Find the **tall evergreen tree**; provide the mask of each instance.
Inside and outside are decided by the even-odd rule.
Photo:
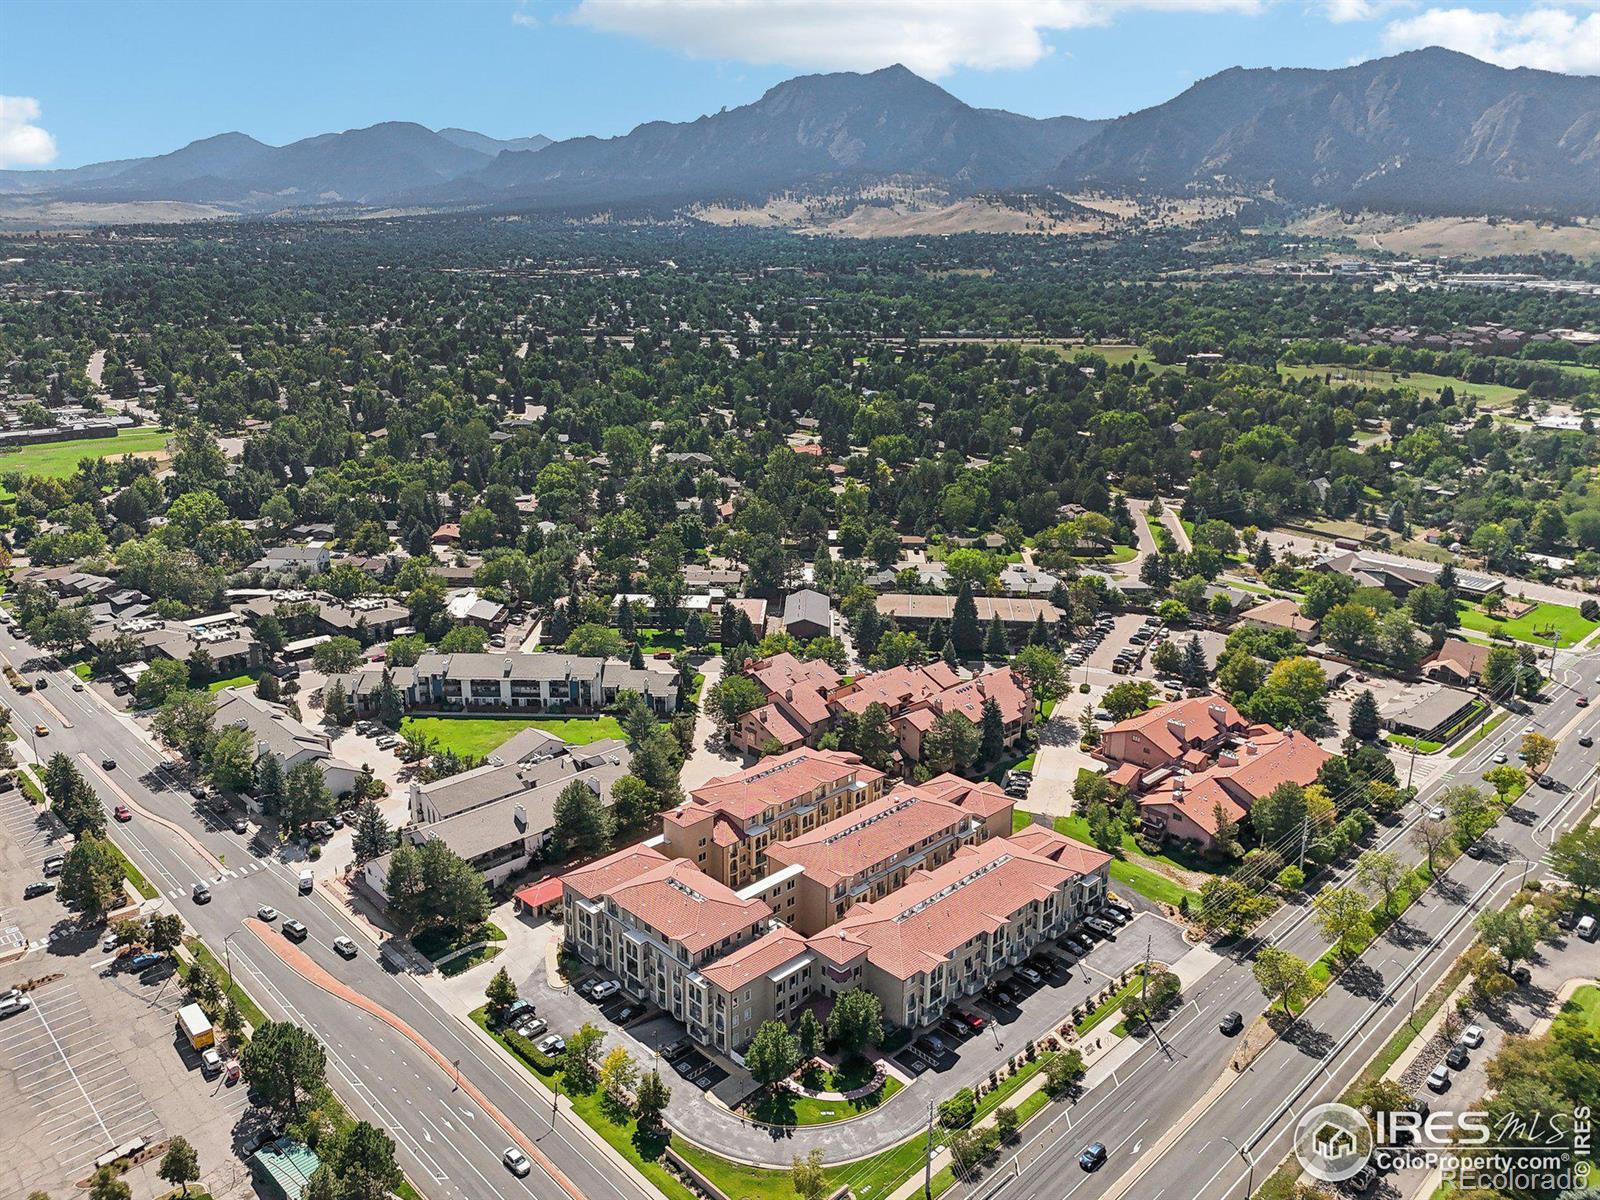
[[[1363,742],[1371,742],[1377,739],[1380,729],[1379,708],[1374,694],[1369,688],[1361,692],[1352,704],[1349,729],[1352,735]]]
[[[973,658],[979,654],[983,643],[983,630],[978,619],[977,609],[970,584],[963,581],[955,601],[950,629],[950,636],[959,655],[963,658]]]

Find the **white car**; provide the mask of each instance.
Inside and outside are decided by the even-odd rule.
[[[0,1001],[0,1018],[10,1017],[25,1011],[31,1007],[31,1000],[27,995],[17,994]]]
[[[514,1175],[520,1178],[528,1176],[531,1170],[531,1161],[519,1148],[511,1147],[506,1150],[503,1155],[503,1163]]]
[[[258,919],[264,922],[270,923],[276,920],[278,915],[277,911],[273,906],[264,904],[259,907],[256,915]]]
[[[1504,764],[1508,763],[1508,755],[1503,751],[1498,753],[1494,756],[1493,761],[1498,764]]]
[[[1437,821],[1446,819],[1447,814],[1445,809],[1441,806],[1435,805],[1430,808],[1428,812],[1429,819]]]
[[[1475,1024],[1467,1026],[1463,1031],[1460,1038],[1461,1044],[1469,1048],[1477,1048],[1483,1044],[1485,1032],[1481,1026]]]
[[[208,1047],[201,1054],[201,1064],[203,1074],[210,1076],[220,1073],[222,1066],[222,1062],[219,1052],[213,1047]]]
[[[1434,1068],[1427,1078],[1427,1087],[1436,1092],[1443,1092],[1449,1088],[1451,1076],[1450,1070],[1445,1065],[1441,1064]]]
[[[620,983],[614,980],[609,980],[596,985],[591,991],[591,999],[597,1002],[603,1001],[620,991]]]
[[[542,1053],[548,1056],[552,1056],[564,1052],[566,1045],[564,1038],[556,1034],[550,1034],[536,1044],[536,1048]]]

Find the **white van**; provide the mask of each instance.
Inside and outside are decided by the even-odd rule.
[[[301,871],[299,875],[298,886],[299,892],[302,894],[310,893],[314,887],[314,876],[311,870],[307,869]]]
[[[1579,937],[1592,942],[1596,940],[1597,934],[1597,923],[1594,915],[1586,915],[1581,918],[1576,927],[1576,931]]]

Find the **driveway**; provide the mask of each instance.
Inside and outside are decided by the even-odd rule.
[[[707,710],[704,697],[722,679],[723,663],[721,656],[714,656],[706,659],[698,668],[705,677],[701,693],[701,708],[696,718],[692,748],[680,773],[680,783],[686,793],[714,778],[738,770],[746,763],[743,757],[725,745],[717,726]]]

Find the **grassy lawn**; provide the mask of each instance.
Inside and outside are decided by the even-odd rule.
[[[400,733],[417,731],[434,740],[441,748],[481,758],[502,744],[514,734],[530,727],[543,730],[573,744],[585,744],[607,738],[625,738],[618,720],[609,716],[585,718],[458,717],[431,716],[403,718]]]
[[[1076,1028],[1080,1037],[1084,1036],[1106,1020],[1119,1013],[1123,1002],[1128,996],[1134,994],[1141,985],[1142,967],[1130,977],[1129,981],[1077,1023]]]
[[[1549,644],[1552,629],[1558,632],[1558,646],[1571,647],[1597,628],[1597,623],[1585,620],[1577,609],[1569,606],[1541,603],[1524,615],[1513,620],[1497,620],[1476,605],[1461,601],[1458,605],[1458,623],[1462,628],[1490,634],[1501,631],[1506,636],[1519,641]]]
[[[1563,1006],[1561,1012],[1561,1017],[1587,1024],[1591,1030],[1600,1030],[1600,987],[1590,984],[1579,988]]]
[[[422,954],[434,961],[475,942],[499,942],[507,940],[504,931],[490,922],[475,929],[462,932],[436,927],[425,931],[412,939],[413,946]]]
[[[479,948],[471,953],[462,955],[437,967],[443,977],[452,977],[480,964],[491,960],[503,953],[503,947],[491,945]]]
[[[86,662],[79,662],[72,665],[71,669],[73,674],[82,680],[87,681],[92,678],[92,665]]]
[[[1385,736],[1386,741],[1392,744],[1413,749],[1422,754],[1432,754],[1443,748],[1443,743],[1430,741],[1408,735],[1390,733]]]
[[[824,1124],[845,1120],[877,1107],[902,1088],[900,1081],[890,1076],[874,1092],[853,1100],[823,1100],[788,1092],[769,1092],[749,1113],[754,1119],[776,1125],[800,1126]],[[831,1087],[825,1090],[845,1090]]]
[[[160,893],[128,858],[121,849],[107,839],[107,843],[120,860],[126,877],[144,899],[155,899]],[[29,782],[22,776],[25,785]]]
[[[1505,721],[1510,714],[1508,711],[1502,711],[1483,723],[1480,727],[1451,750],[1449,754],[1450,758],[1461,758]]]
[[[121,431],[115,438],[87,438],[31,446],[0,454],[0,473],[16,471],[26,474],[60,478],[71,476],[76,470],[78,462],[84,458],[98,459],[120,457],[125,454],[147,454],[164,450],[172,435],[166,431],[150,429]]]
[[[1198,900],[1198,894],[1143,863],[1159,862],[1178,870],[1209,870],[1216,874],[1219,865],[1206,866],[1176,858],[1166,853],[1151,858],[1139,848],[1132,835],[1125,833],[1122,846],[1124,857],[1113,859],[1110,865],[1111,878],[1155,902],[1179,906],[1186,896],[1192,904]],[[1080,816],[1055,818],[1054,830],[1092,847],[1086,819]]]
[[[1420,397],[1436,399],[1445,386],[1450,386],[1457,398],[1474,397],[1491,406],[1508,405],[1522,394],[1522,390],[1504,385],[1473,383],[1459,378],[1421,372],[1408,372],[1385,368],[1328,364],[1279,365],[1279,373],[1294,379],[1313,377],[1320,379],[1326,374],[1332,375],[1334,387],[1350,385],[1379,390],[1402,388],[1414,390]]]
[[[212,693],[217,693],[227,688],[244,687],[254,687],[258,681],[259,672],[255,673],[247,673],[224,679],[217,680],[207,685],[207,690]]]

